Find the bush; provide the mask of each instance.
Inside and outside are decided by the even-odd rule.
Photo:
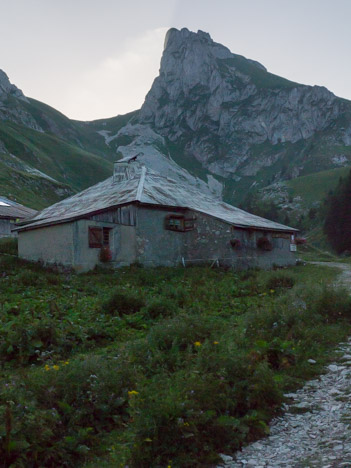
[[[116,314],[120,316],[133,314],[139,311],[145,304],[145,300],[141,297],[126,293],[125,292],[117,291],[105,302],[103,303],[101,308],[104,313],[112,314]]]
[[[6,460],[5,466],[31,467],[38,466],[52,467],[57,466],[77,467],[77,460],[83,461],[90,448],[99,445],[99,432],[117,428],[121,429],[128,419],[128,391],[136,386],[132,370],[120,363],[107,360],[103,357],[93,357],[73,362],[51,363],[35,371],[23,381],[14,379],[6,385],[2,392],[0,404],[0,416],[2,421],[6,414],[12,423],[8,436],[9,441],[4,437],[0,437],[0,460]],[[10,410],[6,404],[6,400],[11,403]]]
[[[291,288],[294,286],[295,282],[294,278],[288,275],[284,274],[277,274],[275,275],[270,277],[266,284],[267,289],[273,290],[281,288]]]
[[[18,254],[18,242],[17,238],[4,238],[0,239],[0,253],[2,253],[17,256]]]
[[[178,308],[176,304],[173,300],[163,297],[158,298],[154,299],[145,307],[143,311],[146,316],[151,319],[155,319],[159,317],[168,317],[173,315],[177,312]]]
[[[316,312],[323,316],[326,320],[330,322],[334,322],[341,318],[351,319],[351,299],[349,295],[349,292],[343,289],[337,289],[328,287],[330,288],[324,288],[322,292],[315,302],[315,308]]]
[[[27,287],[33,286],[37,286],[41,283],[43,282],[43,278],[41,278],[38,274],[33,271],[27,270],[20,272],[17,276],[17,283],[20,285]]]

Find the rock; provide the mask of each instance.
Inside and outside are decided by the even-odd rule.
[[[285,156],[282,152],[274,151],[259,158],[250,158],[250,146],[267,142],[274,146],[281,141],[295,143],[302,139],[308,139],[316,132],[324,129],[339,115],[342,106],[334,95],[324,87],[299,85],[277,77],[278,84],[273,80],[270,87],[261,88],[261,80],[270,80],[271,76],[261,64],[233,53],[223,45],[214,42],[208,34],[202,32],[194,33],[185,28],[178,31],[173,28],[167,34],[159,75],[155,80],[141,109],[138,119],[139,123],[150,126],[158,133],[173,143],[187,136],[188,141],[184,149],[189,158],[194,158],[213,174],[230,178],[234,175],[255,176],[262,168],[271,166]],[[302,169],[295,166],[295,178]],[[341,165],[338,159],[335,165]]]
[[[220,454],[220,456],[224,462],[231,462],[233,459],[234,458],[228,455],[222,454]]]
[[[288,412],[272,421],[270,427],[270,435],[261,442],[256,442],[244,447],[237,457],[225,466],[229,468],[254,467],[262,466],[266,468],[297,467],[307,466],[317,468],[329,468],[339,466],[351,466],[351,435],[350,415],[351,409],[351,399],[347,398],[339,403],[339,399],[349,394],[349,390],[351,386],[351,377],[350,373],[344,373],[345,367],[341,364],[342,352],[339,361],[327,366],[327,373],[321,376],[319,380],[310,381],[301,389],[294,393],[286,393],[285,397],[294,400],[288,407]],[[346,351],[351,354],[351,344],[349,340]],[[300,414],[295,414],[297,409]],[[345,347],[345,343],[340,348]]]
[[[318,362],[313,359],[308,359],[308,361],[307,362],[311,364],[317,364],[315,363]]]
[[[10,120],[35,130],[42,132],[43,130],[30,113],[25,109],[21,103],[23,101],[29,104],[29,100],[24,95],[21,90],[14,85],[10,83],[9,78],[3,70],[0,70],[0,120]],[[13,98],[10,106],[7,102],[8,98]]]
[[[343,368],[345,367],[339,366],[332,364],[333,365],[329,365],[327,368],[332,372],[336,372],[345,369]]]

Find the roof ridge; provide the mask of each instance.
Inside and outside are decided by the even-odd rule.
[[[144,187],[145,178],[147,169],[146,170],[146,166],[143,165],[141,169],[143,169],[142,170],[138,186],[137,190],[136,199],[137,201],[141,201],[142,194]]]

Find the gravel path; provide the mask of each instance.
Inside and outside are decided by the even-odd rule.
[[[305,386],[295,393],[287,394],[289,403],[284,406],[285,414],[281,417],[274,419],[270,426],[270,434],[267,438],[251,444],[233,456],[222,455],[223,461],[221,467],[232,468],[286,468],[290,467],[299,468],[310,467],[327,468],[346,467],[351,468],[351,338],[346,342],[340,344],[337,350],[339,357],[336,362],[328,366],[326,374],[322,375],[318,379],[307,382]],[[351,289],[351,264],[312,262],[311,263],[340,268],[342,270],[337,282]]]

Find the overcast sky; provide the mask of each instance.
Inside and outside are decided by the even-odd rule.
[[[136,0],[0,0],[1,11],[0,28],[0,67],[8,74],[10,81],[23,90],[24,94],[49,104],[71,118],[90,120],[122,114],[140,107],[158,72],[165,34],[170,27],[186,27],[194,32],[200,29],[209,33],[215,41],[226,45],[231,51],[261,62],[271,72],[301,83],[323,85],[339,96],[351,99],[351,0],[150,0],[146,1]]]

